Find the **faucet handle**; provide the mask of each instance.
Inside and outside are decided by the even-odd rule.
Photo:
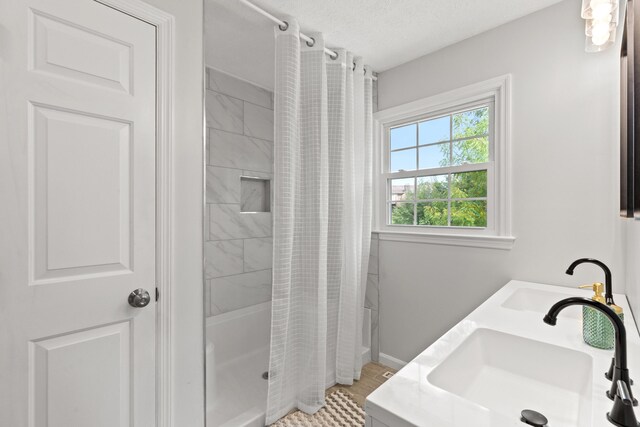
[[[633,406],[633,399],[631,396],[631,394],[627,385],[624,381],[618,379],[617,384],[617,394],[620,399],[621,399],[623,404],[629,406]]]
[[[607,415],[607,419],[614,425],[622,427],[640,427],[640,426],[634,413],[633,402],[628,386],[624,381],[620,380],[616,381],[617,389],[616,396],[612,410]]]

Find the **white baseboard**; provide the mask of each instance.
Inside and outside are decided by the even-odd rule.
[[[379,355],[379,363],[381,364],[395,369],[398,370],[404,367],[404,366],[408,363],[403,361],[386,354],[381,352]]]
[[[363,345],[362,350],[362,364],[363,366],[370,362],[371,362],[371,349],[368,347],[364,347]]]

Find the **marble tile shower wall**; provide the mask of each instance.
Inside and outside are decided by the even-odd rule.
[[[271,92],[216,70],[207,68],[206,112],[207,134],[206,208],[205,231],[205,298],[209,303],[205,305],[206,316],[213,316],[271,300],[272,260],[272,212],[245,212],[248,206],[265,204],[260,201],[250,199],[264,197],[253,190],[241,194],[241,176],[247,176],[268,179],[273,178],[273,96]]]

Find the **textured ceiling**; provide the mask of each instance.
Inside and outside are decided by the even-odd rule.
[[[376,71],[380,72],[391,68],[554,4],[562,0],[316,0],[252,0],[258,5],[277,16],[293,15],[297,18],[304,32],[320,31],[324,34],[327,45],[344,47],[361,56]],[[273,75],[274,25],[266,18],[243,5],[236,0],[205,0],[205,57],[207,65],[217,68],[268,88],[273,88]],[[576,14],[579,14],[580,1],[576,0]]]

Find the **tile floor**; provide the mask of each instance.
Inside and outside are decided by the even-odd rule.
[[[383,375],[387,372],[396,373],[396,370],[375,362],[370,362],[362,368],[362,373],[359,381],[355,381],[353,385],[349,386],[338,384],[327,389],[326,394],[329,394],[336,390],[341,389],[346,391],[353,395],[357,403],[364,408],[364,404],[366,397],[381,385],[388,379]]]
[[[386,381],[390,376],[386,373],[390,372],[396,374],[397,370],[375,362],[371,362],[363,366],[360,380],[354,381],[354,385],[343,385],[337,384],[327,389],[325,393],[327,395],[337,390],[341,389],[346,391],[352,395],[359,406],[364,409],[364,405],[366,397]],[[288,415],[297,411],[295,408],[286,415]]]

